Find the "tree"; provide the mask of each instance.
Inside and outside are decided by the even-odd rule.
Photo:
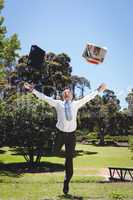
[[[5,83],[5,78],[4,80],[5,76],[5,73],[3,67],[2,60],[3,62],[4,52],[4,41],[6,32],[6,28],[7,27],[3,26],[4,19],[5,18],[0,15],[0,85],[0,89],[4,87],[3,86]],[[1,12],[4,6],[4,1],[2,0],[0,0],[0,13],[1,15]]]
[[[128,139],[129,147],[129,148],[131,151],[132,153],[133,151],[133,135],[130,135]]]
[[[11,147],[16,149],[15,150],[19,152],[32,167],[34,165],[32,164],[37,164],[40,162],[42,155],[43,157],[46,153],[46,149],[44,148],[48,146],[48,141],[52,139],[53,135],[51,135],[52,131],[55,132],[55,122],[54,117],[55,119],[55,113],[52,109],[48,104],[37,99],[31,94],[26,94],[28,95],[23,95],[17,98],[12,104],[8,104],[8,108],[12,114],[13,123],[13,127],[9,133],[8,131],[6,136],[7,140],[7,144]]]
[[[3,64],[6,68],[7,66],[9,70],[14,64],[14,61],[15,63],[17,57],[19,57],[19,53],[18,55],[17,50],[21,49],[20,48],[20,42],[19,42],[17,34],[13,34],[10,38],[5,38],[4,43],[4,47],[3,51],[4,53],[3,60]]]
[[[55,97],[58,95],[61,96],[61,92],[64,88],[69,86],[71,82],[71,77],[72,67],[70,65],[70,61],[71,61],[68,55],[64,53],[60,54],[59,54],[54,57],[52,62],[54,63],[49,62],[49,66],[50,74],[52,76],[49,76],[51,80],[53,83],[53,87],[55,87],[56,88]]]
[[[79,110],[78,117],[78,125],[80,129],[86,128],[90,130],[88,131],[93,131],[96,126],[97,126],[97,122],[99,117],[99,111],[101,106],[102,100],[100,96],[98,94],[94,99],[87,103]]]
[[[109,90],[105,90],[103,95],[102,97],[102,101],[99,112],[98,124],[99,128],[99,139],[100,139],[99,143],[100,145],[104,145],[104,138],[105,134],[109,133],[110,134],[115,132],[115,123],[111,123],[116,121],[111,121],[116,118],[116,113],[119,111],[120,107],[120,103],[119,98],[118,100],[114,92],[115,91]]]
[[[77,75],[73,75],[72,77],[71,75],[71,86],[73,94],[74,99],[76,96],[76,89],[77,85],[79,82],[79,77]]]
[[[6,28],[4,25],[3,27],[4,17],[0,16],[0,67],[2,67],[2,62],[1,64],[2,60],[2,59],[4,55],[3,51],[4,47],[4,43],[3,45],[4,41],[4,40],[6,32]],[[0,0],[0,15],[1,13],[1,12],[4,6],[4,1],[2,0]]]
[[[79,81],[80,79],[79,84],[79,86],[77,87],[79,87],[81,91],[81,95],[79,96],[83,97],[84,95],[85,87],[89,88],[90,90],[90,82],[88,81],[89,80],[84,77],[80,77]]]
[[[5,125],[5,121],[4,121],[6,113],[6,109],[5,108],[6,106],[4,101],[0,100],[0,147],[4,146],[5,142],[5,127],[6,129]]]
[[[4,24],[4,17],[0,15],[0,88],[0,92],[3,92],[4,88],[6,88],[8,84],[6,77],[8,76],[8,71],[11,70],[12,66],[16,60],[17,56],[18,58],[18,54],[17,52],[20,48],[20,42],[19,42],[17,34],[14,34],[10,37],[9,38],[7,37],[6,36],[7,31],[6,26],[2,25]],[[0,0],[0,13],[1,15],[1,12],[4,7],[4,0]]]
[[[76,96],[76,88],[79,88],[81,92],[80,97],[83,97],[84,95],[85,87],[89,88],[90,90],[90,81],[84,77],[80,77],[76,75],[73,75],[71,78],[71,86],[73,93],[74,99]]]
[[[80,111],[81,112],[80,116],[80,120],[81,124],[80,128],[86,127],[91,128],[91,130],[92,132],[94,128],[98,133],[99,139],[99,143],[100,145],[104,145],[104,137],[106,133],[112,134],[115,132],[116,124],[115,125],[116,119],[116,115],[118,112],[120,108],[120,104],[119,106],[120,101],[117,98],[114,92],[110,90],[106,90],[104,93],[104,95],[102,97],[98,95],[92,100],[83,107]],[[84,124],[84,126],[81,125]],[[88,123],[89,125],[86,124]]]
[[[5,66],[3,67],[9,67],[15,60],[17,56],[18,58],[18,54],[15,52],[20,49],[20,42],[19,42],[17,34],[13,34],[10,38],[6,37],[6,35],[7,31],[6,26],[2,25],[4,24],[4,17],[2,16],[0,16],[0,65],[1,67]],[[0,15],[2,11],[2,10],[4,7],[4,0],[0,0]]]
[[[132,88],[131,92],[129,92],[126,98],[127,104],[128,102],[128,115],[132,116],[133,118],[133,90]]]
[[[19,85],[23,85],[21,84],[26,81],[30,82],[34,82],[35,86],[36,84],[36,89],[37,89],[49,96],[55,95],[54,96],[55,99],[57,96],[61,96],[61,91],[66,87],[70,85],[71,81],[71,72],[70,59],[67,55],[63,53],[57,55],[53,53],[48,53],[44,59],[43,65],[39,68],[35,68],[27,65],[28,58],[27,54],[26,56],[22,56],[18,61],[18,63],[14,71],[10,73],[9,78],[10,81],[12,86],[16,86],[16,82],[18,86]]]

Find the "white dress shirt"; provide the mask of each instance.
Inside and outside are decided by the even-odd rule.
[[[79,108],[80,108],[92,99],[99,93],[98,90],[96,90],[93,92],[92,92],[79,100],[75,100],[71,101],[71,108],[72,116],[72,120],[70,121],[67,120],[65,114],[65,105],[64,107],[65,101],[60,100],[56,100],[43,94],[43,93],[38,92],[37,90],[33,89],[32,93],[39,98],[39,99],[44,100],[50,105],[56,109],[57,115],[57,121],[56,126],[60,131],[65,132],[72,132],[76,130],[77,126],[77,113]]]

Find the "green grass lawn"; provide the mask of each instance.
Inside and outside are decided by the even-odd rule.
[[[6,171],[0,171],[0,200],[63,200],[67,199],[88,200],[98,199],[101,200],[110,200],[115,199],[124,200],[128,199],[133,200],[133,183],[129,182],[119,182],[113,183],[104,181],[106,177],[102,177],[100,173],[103,169],[109,166],[126,167],[133,167],[132,153],[128,149],[127,147],[98,147],[90,145],[83,145],[79,144],[76,146],[77,154],[74,160],[74,175],[70,185],[70,196],[65,197],[62,193],[63,180],[64,176],[64,171],[58,172],[48,173],[23,173],[21,174],[9,173]],[[0,158],[0,162],[5,163],[24,162],[23,157],[19,156],[12,155],[8,148],[2,148],[3,154],[1,150]],[[41,160],[45,162],[64,164],[64,158],[56,157],[45,157]]]

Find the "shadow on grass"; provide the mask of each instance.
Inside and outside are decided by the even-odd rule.
[[[32,165],[32,166],[25,162],[21,163],[7,163],[9,164],[0,163],[0,175],[5,175],[9,176],[18,177],[25,173],[42,173],[55,172],[64,171],[64,165],[55,163],[46,162],[42,162],[36,165],[37,164]]]
[[[6,151],[1,149],[0,150],[0,154],[2,154],[6,153]]]
[[[83,197],[81,196],[76,196],[69,194],[65,194],[67,195],[62,195],[58,196],[60,200],[64,199],[63,198],[67,199],[78,200],[83,200]]]
[[[60,195],[58,196],[58,200],[63,200],[64,199],[65,200],[67,199],[70,200],[68,199],[73,200],[83,200],[83,197],[79,196],[75,196],[70,194],[65,194],[67,195]],[[47,198],[46,198],[42,200],[55,200],[50,198],[51,199]]]
[[[86,151],[80,150],[76,150],[74,154],[74,157],[86,155],[93,155],[98,153],[99,152]],[[51,157],[56,156],[61,158],[65,158],[65,154],[66,154],[64,150],[63,150],[57,154],[53,154],[49,153],[45,155],[47,157]]]
[[[111,142],[112,141],[108,142],[105,142],[105,144],[93,143],[92,145],[96,146],[97,147],[128,147],[128,145],[129,147],[128,142],[113,142],[115,141]]]
[[[53,157],[57,156],[55,157],[65,158],[65,150],[61,150],[60,152],[55,154],[56,153],[52,153],[47,151],[46,153],[46,151],[42,152],[42,157]],[[74,154],[74,157],[86,155],[93,155],[99,153],[97,152],[88,151],[80,150],[76,150]],[[11,153],[11,155],[16,156],[22,156],[22,154],[20,150],[16,149],[11,149],[10,151],[14,153]]]
[[[107,184],[112,183],[110,184],[115,183],[133,183],[133,180],[125,179],[127,180],[121,180],[118,178],[110,179],[109,177],[108,180],[99,181],[98,183]]]
[[[3,154],[7,152],[5,150],[1,150],[0,148],[0,154]]]

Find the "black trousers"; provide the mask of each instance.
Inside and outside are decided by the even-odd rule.
[[[76,137],[74,132],[69,133],[65,132],[58,131],[57,135],[55,139],[54,149],[54,153],[57,154],[59,153],[63,145],[65,145],[65,180],[68,184],[69,183],[73,175],[73,159],[75,151],[76,141]]]

